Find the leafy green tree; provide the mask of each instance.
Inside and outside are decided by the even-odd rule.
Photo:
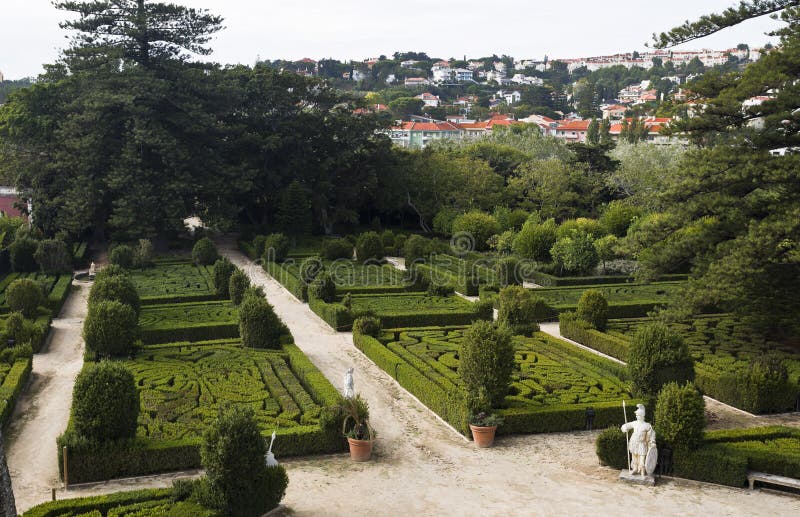
[[[627,232],[628,228],[634,219],[642,215],[641,210],[634,206],[618,201],[613,201],[606,206],[599,219],[599,224],[603,227],[606,233],[615,235],[618,237],[624,237]]]
[[[203,237],[195,243],[192,249],[192,259],[195,264],[202,265],[212,265],[218,260],[219,254],[215,245],[212,240],[207,237]]]
[[[131,353],[139,336],[138,319],[136,312],[132,307],[115,300],[108,300],[90,304],[83,328],[83,335],[87,350],[94,352],[102,357],[113,356],[125,356]]]
[[[61,240],[53,239],[47,239],[39,242],[34,257],[43,272],[50,274],[55,274],[68,273],[72,271],[72,255],[69,251],[65,242]]]
[[[572,235],[560,238],[555,242],[550,251],[554,264],[560,274],[587,274],[598,264],[599,259],[591,236],[583,232],[575,232]]]
[[[532,291],[521,286],[512,285],[502,289],[498,296],[498,323],[508,326],[515,334],[524,335],[529,335],[539,330],[539,322],[545,320],[549,315],[549,309],[543,300]]]
[[[522,257],[548,263],[551,259],[550,250],[557,240],[557,226],[554,219],[550,219],[540,224],[534,220],[526,221],[519,233],[515,237],[513,243],[513,251]]]
[[[280,338],[287,330],[284,324],[274,311],[273,307],[263,296],[249,295],[245,294],[239,308],[239,330],[243,346],[249,348],[262,348],[279,349],[281,345]]]
[[[588,289],[583,292],[577,304],[576,313],[577,317],[591,324],[598,330],[605,330],[608,319],[608,303],[605,297],[601,291],[594,289]]]
[[[420,115],[424,104],[423,100],[413,97],[401,97],[389,102],[388,106],[393,116],[398,119],[405,120],[411,115]]]
[[[586,143],[589,145],[598,145],[600,142],[600,124],[596,118],[592,118],[587,130],[586,139]]]
[[[43,302],[43,294],[41,288],[38,283],[29,278],[20,278],[13,281],[8,287],[5,292],[6,302],[12,312],[20,311],[26,318],[35,318],[38,307]]]
[[[91,305],[104,301],[116,301],[131,307],[138,317],[141,304],[139,295],[133,282],[127,275],[118,275],[114,276],[106,276],[95,279],[89,294],[88,302]]]
[[[462,233],[470,240],[468,247],[472,249],[466,249],[460,251],[472,251],[476,250],[481,251],[488,249],[488,239],[493,235],[499,233],[501,229],[496,219],[491,215],[481,211],[472,211],[459,215],[453,220],[452,229],[454,235]]]
[[[135,437],[140,406],[139,395],[133,375],[122,363],[105,360],[95,364],[87,363],[77,377],[73,391],[72,423],[76,432],[80,435],[96,442],[111,441]]]
[[[286,234],[293,236],[305,234],[309,234],[311,230],[311,207],[310,196],[305,190],[299,182],[295,180],[285,189],[281,196],[277,216],[278,223]]]

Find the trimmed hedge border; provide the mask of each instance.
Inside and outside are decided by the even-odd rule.
[[[559,319],[559,327],[561,335],[567,338],[622,361],[627,361],[627,357],[630,345],[628,341],[616,337],[599,331],[592,327],[589,323],[579,319],[572,313],[561,313]]]
[[[60,275],[47,297],[47,305],[53,312],[53,316],[58,316],[70,292],[72,283],[72,275],[67,274],[63,275]]]
[[[0,426],[4,426],[10,417],[20,394],[29,380],[32,368],[32,358],[19,359],[14,363],[6,376],[0,389]]]
[[[67,515],[81,515],[96,510],[104,514],[116,507],[151,501],[168,501],[172,495],[172,488],[164,488],[160,489],[148,489],[114,493],[106,495],[52,501],[35,506],[24,513],[22,517],[57,517]]]
[[[309,302],[308,289],[308,285],[303,282],[281,265],[274,262],[267,261],[263,264],[263,268],[270,276],[281,284],[291,293],[302,302]]]
[[[632,283],[634,278],[630,276],[600,276],[578,277],[559,277],[539,271],[532,271],[525,280],[531,281],[538,285],[546,287],[577,286],[581,286],[611,284]],[[658,277],[655,281],[684,281],[690,277],[686,274],[666,274]]]
[[[479,296],[479,283],[471,278],[466,276],[460,277],[450,272],[428,264],[423,264],[417,263],[412,266],[412,271],[417,279],[428,283],[432,283],[435,277],[437,284],[443,281],[445,285],[452,287],[455,291],[467,296]]]
[[[201,442],[200,438],[157,442],[142,438],[129,441],[97,445],[91,444],[75,435],[70,422],[66,432],[58,440],[58,458],[60,473],[63,479],[63,447],[68,446],[69,484],[99,481],[122,477],[136,476],[201,467],[199,449]],[[273,450],[278,457],[341,452],[346,445],[341,435],[341,421],[332,421],[326,429],[319,425],[307,425],[277,430],[277,437]],[[296,374],[302,385],[323,408],[338,405],[340,398],[339,393],[295,344],[283,345],[283,351],[288,355],[290,368]]]
[[[328,303],[313,296],[310,296],[308,302],[309,308],[321,318],[332,328],[337,331],[346,331],[351,329],[355,318],[347,308],[338,303]]]

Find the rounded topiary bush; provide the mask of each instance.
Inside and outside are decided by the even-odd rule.
[[[682,383],[694,380],[694,368],[693,361],[688,348],[679,335],[675,334],[667,325],[659,322],[652,322],[639,328],[632,339],[628,355],[628,370],[630,374],[634,391],[640,395],[655,396],[664,384],[672,381]]]
[[[262,257],[264,253],[266,239],[266,235],[256,235],[252,241],[253,246],[256,252],[257,257]]]
[[[369,260],[381,260],[384,256],[384,246],[380,236],[375,231],[362,233],[359,237],[356,244],[356,257],[359,262],[363,263]]]
[[[516,334],[529,335],[539,330],[539,322],[547,318],[549,310],[545,302],[531,291],[520,286],[508,286],[500,291],[498,297],[498,322],[507,326]]]
[[[265,298],[253,295],[246,295],[239,306],[239,330],[244,347],[280,349],[281,345],[280,338],[286,331],[286,327],[275,313],[273,308]]]
[[[522,285],[523,280],[520,276],[520,265],[518,259],[511,257],[508,257],[498,260],[495,266],[495,270],[497,275],[497,281],[500,286],[503,287],[511,285]]]
[[[221,407],[218,416],[205,431],[200,449],[201,463],[206,472],[208,488],[211,493],[202,498],[206,504],[212,501],[212,505],[224,515],[235,517],[258,517],[268,512],[277,506],[283,497],[288,483],[288,477],[283,466],[267,467],[264,460],[266,449],[265,442],[256,422],[252,409],[238,405],[234,406],[225,404]]]
[[[35,257],[38,245],[37,241],[27,236],[21,236],[16,238],[12,244],[8,248],[10,263],[12,270],[16,272],[32,272],[37,271],[39,267]]]
[[[192,250],[192,259],[195,264],[202,265],[212,265],[218,260],[219,256],[217,249],[212,240],[207,237],[203,237],[196,242]]]
[[[238,268],[231,274],[229,281],[229,290],[228,290],[230,298],[234,305],[239,305],[242,301],[245,291],[250,285],[250,279],[244,271]]]
[[[605,297],[601,291],[594,289],[586,289],[583,293],[578,302],[576,312],[577,316],[593,325],[598,330],[605,330],[608,319],[608,303]]]
[[[508,391],[514,366],[514,348],[509,330],[486,321],[479,321],[470,326],[465,333],[459,352],[460,364],[458,370],[460,376],[468,393],[475,397],[484,392],[492,408],[501,406]]]
[[[119,266],[125,269],[129,269],[134,266],[135,256],[134,249],[125,244],[114,246],[109,255],[109,260],[111,264]]]
[[[389,247],[393,247],[395,240],[395,235],[392,231],[387,229],[381,233],[381,238],[384,248]]]
[[[101,442],[131,438],[135,437],[139,410],[139,396],[133,374],[120,363],[102,360],[99,364],[87,363],[77,377],[73,391],[72,414],[72,423],[76,432],[92,441]]]
[[[601,464],[618,469],[624,469],[628,467],[628,455],[625,434],[617,427],[611,427],[602,431],[598,436],[596,442],[596,453]]]
[[[353,323],[353,333],[356,334],[368,335],[376,338],[381,332],[381,320],[372,316],[364,316],[356,319]]]
[[[467,213],[458,215],[453,221],[452,226],[452,232],[458,242],[457,234],[464,234],[469,236],[472,240],[471,246],[474,248],[467,250],[463,244],[459,244],[459,251],[483,251],[488,249],[488,240],[491,236],[501,232],[501,228],[498,222],[492,215],[479,211],[472,211]]]
[[[17,345],[21,344],[26,341],[25,323],[25,318],[21,312],[11,312],[5,320],[5,339],[14,339]],[[5,342],[1,345],[4,346]]]
[[[692,383],[681,385],[675,382],[671,382],[664,385],[658,395],[654,420],[656,435],[673,448],[696,449],[702,444],[705,425],[705,403],[702,395]]]
[[[12,312],[19,311],[27,318],[35,318],[38,306],[43,302],[43,294],[40,285],[36,282],[28,278],[22,278],[13,281],[6,290],[6,302]]]
[[[127,276],[127,271],[119,265],[113,264],[109,264],[109,265],[98,271],[95,277],[95,282],[99,281],[103,279],[112,277],[117,276]]]
[[[557,238],[557,226],[554,219],[549,219],[541,224],[536,220],[529,220],[525,222],[521,229],[514,238],[512,246],[513,252],[522,257],[538,261],[547,262],[551,260],[550,250],[555,243]]]
[[[414,234],[408,237],[404,243],[402,249],[402,253],[405,260],[406,268],[408,269],[415,263],[423,263],[428,260],[430,247],[429,240],[419,235]]]
[[[330,273],[324,272],[318,276],[309,287],[308,293],[311,297],[330,303],[334,301],[336,294],[336,285]]]
[[[34,256],[42,271],[49,274],[70,273],[72,270],[72,256],[67,247],[64,241],[53,239],[48,239],[39,242]]]
[[[213,280],[217,295],[227,298],[229,297],[229,286],[230,278],[236,268],[227,258],[223,257],[217,260],[214,264],[213,271]]]
[[[113,276],[96,279],[90,291],[88,300],[90,305],[105,301],[117,301],[129,306],[138,314],[140,310],[140,298],[134,283],[128,276],[124,275]]]
[[[132,307],[117,301],[101,301],[90,305],[83,327],[83,336],[88,350],[96,353],[101,356],[125,356],[131,353],[138,338],[138,319],[136,313]]]
[[[353,245],[345,239],[341,238],[332,238],[323,240],[321,247],[321,255],[324,259],[328,260],[349,259],[353,259]]]
[[[264,261],[269,262],[284,262],[288,255],[290,247],[290,241],[288,237],[281,233],[274,233],[265,237],[264,242],[264,249],[261,256]]]

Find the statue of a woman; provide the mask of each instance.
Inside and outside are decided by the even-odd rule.
[[[344,391],[343,396],[346,398],[352,398],[355,396],[354,389],[354,384],[353,373],[354,369],[352,368],[348,368],[344,376]]]
[[[655,432],[650,424],[644,421],[645,415],[645,408],[643,404],[638,404],[635,413],[636,417],[636,421],[626,423],[621,426],[621,430],[627,434],[628,431],[633,431],[628,442],[628,450],[631,455],[631,474],[634,475],[638,474],[643,476],[653,474],[647,470],[646,459],[650,450],[656,448],[656,436]]]

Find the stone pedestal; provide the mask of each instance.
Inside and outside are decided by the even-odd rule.
[[[655,486],[655,478],[652,476],[632,475],[628,469],[624,469],[620,471],[619,480],[629,483],[650,486]]]

